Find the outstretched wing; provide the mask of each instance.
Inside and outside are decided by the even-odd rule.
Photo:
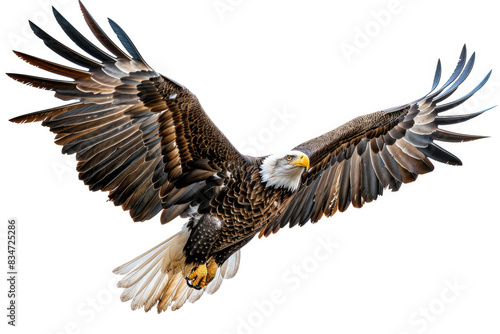
[[[301,144],[294,149],[305,153],[309,156],[311,169],[303,174],[300,187],[283,213],[265,227],[259,234],[267,236],[285,226],[303,225],[309,221],[316,222],[323,216],[331,216],[338,211],[343,212],[351,205],[358,208],[376,199],[387,188],[397,192],[402,184],[415,181],[418,175],[430,172],[434,169],[431,159],[447,164],[461,165],[461,161],[455,156],[438,145],[435,141],[458,142],[474,140],[485,137],[453,133],[440,128],[439,126],[463,122],[479,115],[484,111],[466,115],[440,116],[441,113],[457,106],[466,101],[487,82],[491,72],[468,94],[452,102],[440,103],[452,94],[471,72],[475,58],[474,53],[466,64],[466,49],[464,45],[457,67],[447,82],[440,88],[436,90],[441,74],[441,65],[438,63],[431,92],[422,98],[410,104],[358,117],[334,130]]]
[[[246,163],[246,158],[240,154],[206,115],[195,96],[182,86],[156,72],[146,63],[124,31],[114,22],[110,20],[110,25],[129,54],[121,50],[104,32],[93,19],[84,6],[80,3],[85,20],[98,41],[109,51],[103,51],[88,40],[54,9],[55,18],[69,38],[89,56],[81,54],[62,44],[30,21],[30,26],[36,35],[54,52],[86,70],[68,67],[19,52],[14,53],[27,62],[44,70],[72,79],[72,81],[50,79],[21,74],[7,74],[12,78],[26,84],[39,88],[55,91],[55,96],[63,100],[77,100],[70,104],[17,117],[10,120],[19,123],[40,121],[56,134],[56,143],[63,146],[62,153],[77,155],[79,177],[92,190],[109,191],[110,201],[128,211],[135,222],[150,219],[163,209],[162,224],[184,212],[193,201],[208,201],[215,187],[221,184],[227,167]]]

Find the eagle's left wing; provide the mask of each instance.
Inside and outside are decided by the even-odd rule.
[[[47,71],[73,80],[64,80],[45,78],[22,74],[8,73],[15,80],[39,88],[54,91],[57,98],[73,102],[62,106],[15,117],[11,121],[18,123],[42,121],[42,125],[50,128],[56,135],[56,143],[63,146],[63,153],[76,155],[78,176],[93,191],[106,191],[114,204],[128,211],[134,221],[145,221],[162,211],[161,222],[165,223],[184,213],[193,202],[205,204],[209,203],[217,187],[222,184],[226,169],[243,167],[249,158],[240,154],[204,111],[195,95],[181,85],[157,72],[146,63],[128,36],[114,21],[110,20],[110,25],[127,52],[123,51],[110,39],[80,2],[85,21],[93,34],[106,50],[92,43],[62,16],[57,10],[53,9],[56,20],[66,34],[84,53],[73,50],[51,36],[39,27],[30,22],[33,31],[52,51],[83,69],[63,65],[19,52],[14,52],[26,62]]]
[[[334,130],[301,144],[294,149],[305,153],[309,156],[311,168],[303,174],[300,187],[283,213],[274,220],[270,221],[259,235],[267,236],[285,226],[303,225],[309,221],[316,222],[322,217],[345,211],[351,204],[359,209],[363,204],[377,199],[386,187],[396,192],[402,184],[415,181],[418,175],[427,173],[435,169],[430,159],[453,165],[461,165],[461,161],[455,156],[436,144],[435,141],[458,142],[474,140],[485,137],[459,134],[443,130],[438,126],[463,122],[479,115],[484,111],[466,115],[440,116],[441,113],[457,106],[466,101],[487,82],[491,72],[468,94],[454,101],[446,103],[440,103],[451,95],[466,78],[472,69],[475,58],[474,53],[466,64],[466,49],[464,45],[458,64],[449,80],[440,88],[436,90],[441,74],[441,65],[438,63],[431,92],[422,98],[410,104],[358,117]]]

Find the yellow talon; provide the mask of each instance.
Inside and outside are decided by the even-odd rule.
[[[207,269],[207,275],[206,284],[208,284],[214,279],[217,272],[218,266],[214,260],[213,259]]]
[[[206,285],[206,281],[208,272],[206,264],[202,264],[202,265],[197,266],[195,270],[186,278],[188,285],[196,289],[200,289],[204,287]]]
[[[218,268],[218,266],[214,260],[210,260],[208,266],[205,264],[198,265],[191,273],[190,275],[186,277],[187,284],[191,287],[197,289],[201,289],[207,285],[215,278]]]

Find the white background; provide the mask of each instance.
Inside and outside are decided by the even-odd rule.
[[[1,139],[2,144],[1,267],[6,271],[5,225],[8,217],[19,218],[18,328],[6,326],[6,280],[0,284],[2,329],[8,327],[10,333],[174,333],[198,331],[205,333],[301,333],[315,331],[326,333],[499,333],[500,301],[500,222],[498,218],[498,181],[499,110],[495,109],[465,124],[449,128],[454,131],[492,136],[478,142],[443,145],[462,159],[464,167],[436,165],[435,171],[373,203],[300,228],[285,229],[267,239],[253,240],[244,250],[238,276],[225,282],[217,293],[172,313],[131,311],[128,303],[120,303],[112,269],[166,239],[182,226],[181,218],[163,227],[158,216],[147,222],[133,224],[127,213],[107,202],[105,193],[91,193],[76,177],[74,158],[61,155],[49,131],[38,124],[18,125],[6,121],[13,116],[58,105],[51,93],[24,86],[4,76],[0,80],[2,94]],[[454,68],[463,43],[477,53],[475,70],[452,98],[457,98],[471,90],[490,69],[494,70],[491,80],[479,94],[454,112],[473,112],[500,103],[500,55],[498,10],[493,1],[477,0],[464,5],[454,1],[359,1],[355,2],[234,0],[211,1],[85,1],[86,6],[107,32],[112,33],[105,19],[110,16],[125,29],[149,64],[160,72],[185,85],[195,93],[212,119],[244,153],[266,154],[291,148],[359,115],[409,102],[425,94],[430,89],[437,59],[443,59],[443,82]],[[81,31],[90,35],[75,0],[26,0],[12,2],[2,12],[2,72],[43,73],[16,58],[11,48],[56,61],[61,60],[29,32],[26,22],[30,18],[55,37],[74,47],[47,12],[52,4]],[[318,246],[333,241],[339,245],[331,255]],[[347,58],[341,47],[348,44],[358,49]],[[213,4],[226,4],[231,9],[220,14]],[[290,115],[279,123],[275,112]],[[363,39],[359,32],[365,30],[371,35]],[[257,144],[248,144],[258,134]],[[290,271],[298,267],[304,274]]]

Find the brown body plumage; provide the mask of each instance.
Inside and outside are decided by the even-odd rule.
[[[144,60],[123,30],[111,20],[111,25],[128,54],[114,44],[81,5],[85,20],[98,41],[106,48],[107,53],[91,43],[55,10],[56,19],[68,36],[94,60],[66,47],[31,22],[32,31],[53,51],[87,70],[71,68],[18,52],[19,57],[33,65],[68,78],[73,81],[48,79],[18,74],[8,74],[14,79],[36,87],[55,91],[55,96],[63,100],[77,100],[64,106],[17,117],[11,120],[19,123],[40,121],[56,134],[56,143],[63,146],[63,153],[77,154],[79,178],[94,191],[108,191],[110,200],[129,212],[134,221],[146,221],[161,212],[161,222],[165,224],[180,215],[190,220],[180,233],[114,271],[127,276],[118,284],[125,289],[121,300],[133,299],[132,308],[144,307],[147,311],[156,305],[160,311],[179,308],[187,300],[194,302],[206,291],[211,294],[219,288],[223,278],[233,277],[239,265],[239,250],[257,234],[267,236],[285,226],[303,225],[346,210],[350,204],[358,208],[382,195],[384,189],[398,190],[401,185],[416,180],[417,176],[434,170],[431,160],[458,165],[460,160],[437,145],[435,141],[458,142],[482,138],[445,131],[438,126],[465,121],[481,113],[459,116],[438,116],[442,112],[461,104],[486,83],[490,74],[469,94],[453,102],[443,103],[467,77],[474,63],[474,54],[466,64],[465,46],[458,64],[450,79],[437,90],[441,69],[439,62],[431,93],[406,105],[359,117],[332,131],[301,144],[286,154],[263,157],[252,157],[241,154],[207,116],[195,95],[178,83],[154,71]]]

